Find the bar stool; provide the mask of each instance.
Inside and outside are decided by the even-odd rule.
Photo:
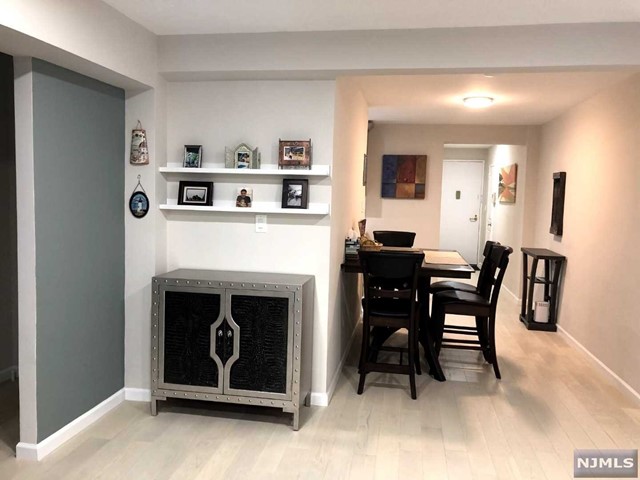
[[[436,352],[439,353],[441,348],[468,349],[482,351],[484,357],[487,362],[492,364],[496,378],[501,378],[496,351],[495,338],[495,321],[498,297],[505,272],[509,262],[509,255],[513,252],[512,247],[497,245],[492,248],[490,255],[485,261],[489,263],[489,272],[479,284],[477,293],[457,290],[442,291],[434,295],[431,323]],[[476,327],[445,324],[446,313],[467,316],[474,316],[476,320]],[[477,335],[477,340],[467,340],[454,337],[444,337],[445,333],[461,335]]]
[[[415,372],[420,373],[418,350],[418,310],[416,297],[419,271],[424,260],[424,252],[386,252],[359,250],[359,256],[362,267],[364,281],[363,316],[363,330],[359,369],[360,375],[358,389],[358,394],[362,394],[366,376],[370,372],[378,372],[404,374],[409,375],[411,398],[416,400]],[[372,330],[379,327],[394,329],[406,328],[408,332],[407,348],[381,346],[378,350],[400,352],[400,365],[378,362],[371,356],[371,346]],[[408,365],[402,365],[402,354],[406,350]],[[401,288],[396,287],[403,284]]]

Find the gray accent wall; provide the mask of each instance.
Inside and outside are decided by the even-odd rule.
[[[124,91],[43,61],[33,59],[33,110],[37,309],[37,417],[38,443],[124,387],[124,208],[123,204],[124,174],[124,128],[125,110]]]
[[[11,56],[0,53],[0,253],[0,381],[2,381],[2,373],[17,365],[17,282],[16,193],[15,147],[14,94],[13,60]]]

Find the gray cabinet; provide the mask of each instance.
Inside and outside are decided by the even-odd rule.
[[[293,429],[298,430],[301,403],[308,404],[311,386],[312,321],[313,315],[313,277],[304,275],[234,272],[182,269],[154,277],[152,283],[152,356],[151,360],[152,392],[152,414],[157,414],[157,401],[170,397],[274,407],[293,414]]]

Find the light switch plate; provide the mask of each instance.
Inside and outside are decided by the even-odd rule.
[[[255,224],[256,232],[259,233],[266,233],[267,231],[267,215],[256,215],[255,218]]]

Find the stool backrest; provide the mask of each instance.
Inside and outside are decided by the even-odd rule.
[[[415,232],[401,231],[374,231],[373,234],[375,240],[386,246],[397,247],[412,247],[415,239],[416,234]]]
[[[388,252],[359,250],[359,257],[363,272],[365,300],[370,297],[407,298],[415,298],[417,289],[417,282],[420,270],[424,260],[424,252]]]
[[[492,309],[496,308],[501,285],[509,262],[509,257],[513,250],[510,246],[494,245],[485,261],[489,263],[488,271],[478,288],[479,294],[491,302]]]
[[[483,262],[478,277],[478,284],[477,282],[478,291],[483,297],[487,298],[490,293],[491,287],[493,284],[493,272],[491,272],[491,265],[490,258],[491,252],[494,246],[500,245],[501,243],[489,240],[485,244],[483,251]],[[484,290],[479,289],[482,286]]]

